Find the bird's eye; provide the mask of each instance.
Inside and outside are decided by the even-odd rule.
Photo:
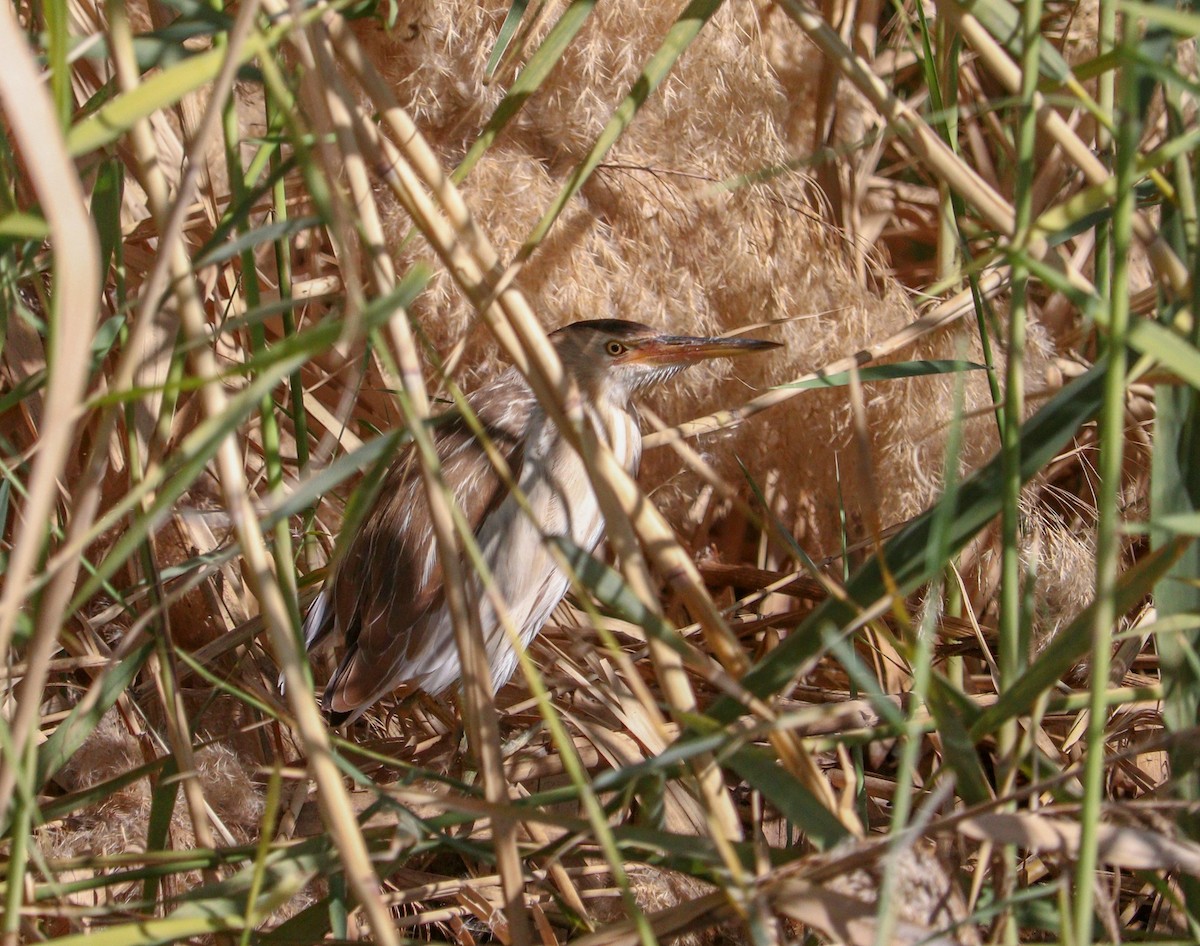
[[[605,351],[611,356],[616,357],[626,352],[627,348],[621,342],[614,340],[609,340],[605,346]]]

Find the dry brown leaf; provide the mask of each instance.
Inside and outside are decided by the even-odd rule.
[[[1140,828],[1102,824],[1093,826],[1098,838],[1098,858],[1103,864],[1130,869],[1178,869],[1200,877],[1200,843],[1175,839],[1160,833]],[[1078,856],[1081,826],[1076,822],[1034,814],[1007,814],[997,813],[977,816],[963,821],[959,826],[960,833],[973,839],[1001,844],[1012,844],[1034,853],[1057,853],[1072,859]]]
[[[874,946],[878,932],[878,906],[798,879],[790,879],[779,883],[771,893],[771,900],[776,909],[790,918],[818,930],[834,940],[854,946]],[[952,938],[932,935],[933,931],[913,923],[897,920],[890,927],[890,942],[894,944],[944,944],[950,946],[956,942]]]

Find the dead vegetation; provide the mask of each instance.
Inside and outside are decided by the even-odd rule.
[[[1189,308],[1195,250],[1192,18],[1107,34],[1111,4],[1047,5],[1022,47],[1018,8],[827,3],[535,3],[509,32],[507,2],[228,6],[67,2],[0,13],[1,103],[9,131],[0,180],[5,558],[0,624],[5,680],[0,785],[3,945],[103,935],[124,943],[431,939],[461,943],[842,942],[1155,941],[1196,929],[1195,641],[1187,421],[1200,383]],[[699,370],[657,393],[645,412],[650,450],[638,485],[604,473],[645,553],[590,574],[531,649],[524,674],[497,696],[498,731],[454,700],[400,693],[343,737],[321,723],[294,633],[360,482],[388,461],[406,415],[433,407],[515,361],[557,411],[541,334],[568,321],[632,317],[679,333],[768,332],[787,346],[780,356]],[[1145,103],[1133,83],[1151,53],[1163,65]]]

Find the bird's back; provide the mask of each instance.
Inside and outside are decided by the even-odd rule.
[[[406,668],[429,671],[430,658],[421,631],[434,615],[445,611],[443,580],[425,485],[414,447],[408,447],[398,456],[384,478],[370,511],[337,565],[335,575],[322,592],[328,612],[326,619],[345,637],[345,657],[326,688],[323,705],[335,718],[370,704],[391,687],[392,680],[412,679],[419,684],[421,673],[405,673]],[[437,425],[434,440],[447,490],[456,497],[468,522],[475,528],[504,500],[507,491],[467,421],[458,412]],[[536,402],[524,381],[516,372],[508,372],[467,399],[485,433],[511,468],[520,469],[524,429]]]
[[[465,420],[459,415],[441,425],[435,439],[445,485],[456,498],[474,534],[492,578],[491,591],[504,604],[498,608],[476,576],[469,582],[470,598],[478,612],[496,687],[505,683],[517,666],[516,652],[499,614],[505,611],[523,647],[538,632],[569,588],[569,579],[550,558],[542,534],[563,535],[590,552],[603,536],[603,520],[582,461],[539,407],[525,380],[511,370],[467,399],[488,436],[508,464],[527,501],[533,519],[510,494]],[[311,610],[309,621],[324,619],[345,636],[345,656],[324,692],[323,705],[335,723],[355,718],[361,711],[405,681],[436,694],[455,682],[461,673],[423,477],[411,447],[398,458],[384,478],[374,505],[337,567],[335,575]],[[594,424],[627,470],[636,471],[642,442],[635,414],[628,408],[593,417]],[[306,624],[306,638],[316,632]]]

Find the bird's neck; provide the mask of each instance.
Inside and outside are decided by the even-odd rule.
[[[600,439],[612,452],[624,469],[635,476],[640,462],[642,441],[638,414],[626,392],[614,390],[611,386],[600,386],[598,390],[580,391],[580,400],[585,418]],[[530,437],[531,457],[545,460],[553,450],[553,446],[560,436],[553,423],[546,415],[519,374],[513,369],[514,377],[520,380],[521,395],[528,399],[531,415],[526,427],[539,432]]]
[[[623,468],[632,474],[636,474],[640,461],[642,441],[639,418],[637,410],[627,396],[617,396],[612,392],[601,391],[596,398],[585,402],[585,413],[598,435],[607,445]]]

